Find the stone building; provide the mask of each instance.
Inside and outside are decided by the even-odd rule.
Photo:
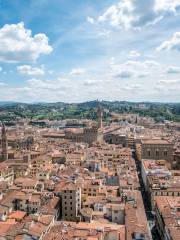
[[[104,137],[105,142],[109,143],[110,144],[120,144],[124,147],[126,147],[126,135],[122,135],[118,133],[108,133],[110,134],[106,134]]]
[[[75,142],[85,142],[91,145],[94,142],[103,142],[103,134],[102,121],[102,117],[103,113],[101,108],[98,108],[97,111],[97,126],[85,127],[87,128],[79,129],[70,129],[66,131],[65,132],[65,138],[69,139]]]
[[[173,144],[166,140],[158,139],[143,139],[139,145],[138,149],[137,147],[136,149],[138,157],[139,155],[139,160],[144,159],[164,160],[165,160],[171,163],[172,165],[173,159]]]
[[[61,193],[62,201],[62,220],[69,221],[80,221],[81,200],[81,188],[79,188],[76,184],[72,183],[67,183],[62,189]]]
[[[167,239],[178,240],[180,235],[180,227],[179,220],[179,197],[164,197],[158,196],[157,198],[156,196],[156,201],[155,214],[156,212],[155,219],[156,225],[159,235],[160,233],[161,239]]]
[[[13,184],[14,178],[14,172],[13,168],[6,163],[7,162],[4,162],[0,163],[0,182],[3,181],[7,182],[9,186]]]
[[[174,153],[174,168],[180,170],[180,149],[177,149]]]

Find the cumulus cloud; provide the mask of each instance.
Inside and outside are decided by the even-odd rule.
[[[180,51],[180,32],[175,32],[170,40],[164,41],[157,49],[158,51],[165,50],[175,50]]]
[[[36,88],[35,89],[51,91],[64,91],[66,87],[64,85],[62,81],[62,80],[59,79],[55,80],[44,80],[33,78],[28,80],[27,79],[27,83],[30,88],[32,89]]]
[[[0,88],[0,92],[1,98],[7,100],[22,101],[26,102],[39,101],[47,101],[51,102],[58,101],[60,98],[62,102],[64,100],[67,95],[67,89],[69,89],[68,85],[65,84],[65,79],[49,79],[47,80],[43,79],[33,78],[26,81],[24,86],[18,87],[4,86]],[[6,91],[4,89],[5,87]]]
[[[167,72],[169,74],[176,74],[180,73],[180,67],[173,66],[169,66],[171,67],[168,67]]]
[[[51,46],[50,46],[48,42],[48,38],[45,34],[41,33],[37,34],[33,36],[31,30],[25,28],[24,24],[25,23],[21,22],[17,24],[7,24],[3,26],[0,30],[0,61],[7,62],[21,62],[23,61],[32,62],[37,60],[41,54],[50,54],[53,50]]]
[[[85,73],[86,71],[86,69],[82,68],[73,68],[70,73],[70,75],[81,75]]]
[[[131,78],[133,75],[133,71],[127,70],[119,70],[115,75],[114,73],[114,77],[117,78]]]
[[[157,11],[168,11],[168,12],[170,11],[176,13],[177,9],[180,5],[180,1],[178,0],[156,0],[155,9]]]
[[[41,68],[33,67],[29,65],[20,65],[22,66],[17,66],[17,69],[18,73],[28,75],[35,76],[44,75],[44,70]]]
[[[153,68],[157,68],[159,65],[159,63],[153,60],[138,61],[132,60],[134,61],[127,61],[122,65],[129,67],[127,66],[134,68],[134,69],[138,68],[142,69],[143,68],[149,68],[149,67]]]
[[[98,19],[99,22],[107,22],[111,25],[117,27],[122,27],[126,29],[130,28],[134,28],[138,29],[144,26],[152,24],[155,24],[165,16],[167,12],[171,12],[172,14],[176,13],[177,8],[180,6],[180,4],[179,0],[125,0],[121,0],[120,2],[109,7]]]
[[[148,76],[150,72],[155,71],[159,68],[160,64],[157,62],[153,60],[147,60],[145,61],[127,61],[121,64],[117,64],[113,62],[111,62],[111,69],[113,77],[120,78],[129,78],[133,77],[144,78]]]

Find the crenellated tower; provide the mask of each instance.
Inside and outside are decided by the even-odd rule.
[[[6,161],[8,158],[8,151],[7,153],[8,146],[6,133],[6,129],[4,123],[2,123],[2,133],[1,131],[2,138],[2,142],[1,140],[2,146],[2,161]]]
[[[102,129],[102,121],[103,115],[103,111],[101,107],[102,106],[98,106],[97,110],[97,114],[98,128],[101,129]]]

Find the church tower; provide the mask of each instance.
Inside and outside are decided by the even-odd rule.
[[[98,127],[100,129],[102,129],[102,123],[103,111],[101,107],[99,105],[97,109],[97,113]]]
[[[8,158],[8,154],[7,150],[8,146],[7,142],[6,129],[4,123],[2,123],[2,161],[6,161]]]

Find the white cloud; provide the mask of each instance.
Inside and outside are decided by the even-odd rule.
[[[122,27],[126,29],[131,28],[131,27],[137,29],[138,29],[144,26],[152,24],[155,24],[165,16],[167,12],[176,13],[177,8],[180,4],[179,0],[126,0],[122,0],[116,4],[109,7],[98,19],[99,22],[107,22],[111,25],[117,27]]]
[[[106,38],[110,36],[111,32],[112,31],[106,30],[102,31],[101,30],[98,34],[99,37],[106,37]]]
[[[125,70],[120,70],[115,74],[114,75],[115,78],[131,78],[133,75],[133,71],[127,70],[123,69]]]
[[[157,62],[153,60],[146,60],[144,63],[144,65],[148,68],[149,67],[156,68],[160,66],[161,65]]]
[[[167,84],[171,85],[174,84],[179,84],[180,82],[180,80],[178,79],[161,79],[163,80],[159,80],[158,83],[158,84],[162,85]]]
[[[87,22],[92,23],[90,24],[94,24],[94,22],[95,22],[93,18],[88,16],[87,18]]]
[[[60,98],[62,102],[64,100],[67,95],[67,90],[71,88],[65,83],[67,81],[64,79],[59,79],[45,80],[34,78],[27,80],[24,86],[19,87],[3,86],[4,88],[1,88],[0,87],[0,91],[1,99],[6,100],[22,101],[26,102],[41,101],[47,101],[51,102],[58,101]],[[7,89],[5,92],[4,87],[6,89]]]
[[[3,87],[7,85],[6,83],[2,82],[0,82],[0,87]]]
[[[139,78],[145,78],[150,74],[147,72],[143,72],[139,74],[137,74],[138,79]]]
[[[86,69],[82,68],[73,68],[70,73],[70,75],[81,75],[85,73],[86,73]]]
[[[25,28],[23,22],[21,22],[17,24],[7,24],[3,26],[0,30],[0,61],[7,62],[21,62],[25,61],[29,62],[36,61],[42,53],[43,54],[49,54],[53,51],[52,47],[48,44],[48,38],[45,34],[41,33],[37,34],[33,36],[31,30]]]
[[[157,49],[158,51],[165,50],[175,50],[180,51],[180,32],[175,32],[170,40],[168,40],[162,43]]]
[[[84,85],[87,86],[95,86],[97,83],[97,81],[95,80],[85,80]]]
[[[167,72],[169,74],[175,74],[180,73],[180,67],[173,66],[169,66],[171,67],[168,67]]]
[[[134,58],[140,57],[141,56],[140,52],[137,51],[137,50],[133,50],[129,52],[129,57]]]
[[[158,11],[169,11],[176,12],[177,7],[179,7],[180,5],[180,1],[178,0],[156,0],[155,10]]]
[[[143,89],[142,86],[143,85],[137,84],[128,84],[124,86],[123,85],[122,89],[128,91],[135,91],[138,90],[136,91],[141,90]]]
[[[121,64],[116,64],[114,61],[110,63],[112,73],[112,77],[113,76],[117,78],[129,78],[133,77],[144,78],[154,71],[158,71],[157,70],[160,66],[161,65],[157,62],[153,60],[148,60],[144,61],[127,61]]]
[[[2,67],[0,65],[0,73],[2,71]]]
[[[21,74],[23,74],[35,76],[44,75],[44,70],[41,68],[33,67],[29,65],[23,65],[21,66],[17,66],[17,71]]]
[[[40,89],[38,90],[43,90],[43,91],[45,90],[50,91],[54,90],[55,91],[64,91],[65,88],[63,83],[62,80],[59,79],[55,80],[44,80],[33,78],[28,80],[27,79],[27,83],[29,87],[34,89],[35,88],[36,90]]]

